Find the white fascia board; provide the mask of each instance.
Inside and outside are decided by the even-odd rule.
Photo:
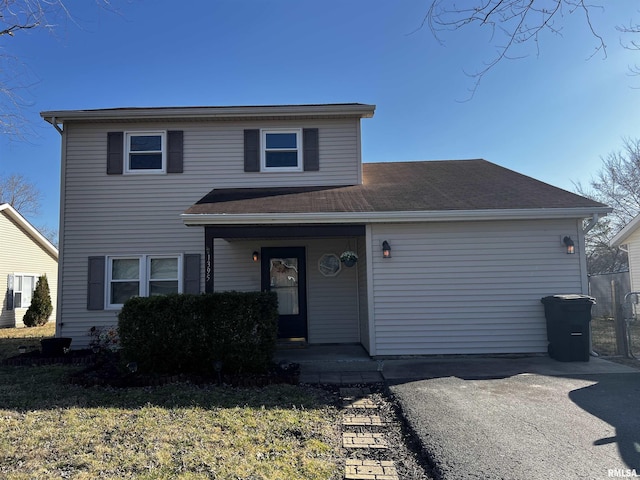
[[[5,203],[6,204],[0,204],[0,212],[4,211],[11,218],[21,227],[32,236],[32,238],[57,259],[58,259],[58,249],[34,227],[16,210],[9,204]]]
[[[265,118],[300,116],[320,117],[351,116],[366,118],[374,117],[375,105],[363,104],[326,104],[322,105],[290,105],[256,106],[204,107],[167,107],[133,108],[86,110],[44,111],[40,113],[41,117],[50,123],[77,120],[106,121],[123,120],[184,119],[214,119]]]
[[[627,240],[635,231],[640,225],[640,215],[637,215],[619,232],[610,240],[609,245],[611,247],[616,247],[625,244]]]
[[[570,218],[579,219],[587,218],[596,214],[605,215],[611,211],[609,207],[589,208],[577,208],[500,210],[468,210],[446,211],[411,211],[389,212],[295,213],[261,214],[182,214],[181,218],[186,226],[213,225],[279,224],[366,223],[396,223],[429,222],[472,221],[507,220],[548,219]]]

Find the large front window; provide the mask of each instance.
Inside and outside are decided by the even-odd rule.
[[[128,132],[126,135],[126,173],[165,173],[165,132]]]
[[[291,130],[262,130],[262,143],[263,147],[261,152],[262,170],[267,171],[271,170],[282,171],[302,171],[302,166],[301,129],[295,129]]]
[[[139,255],[141,256],[117,257],[109,257],[108,268],[108,290],[107,295],[109,308],[120,308],[130,297],[139,296],[163,295],[182,292],[181,271],[181,256],[169,256]]]

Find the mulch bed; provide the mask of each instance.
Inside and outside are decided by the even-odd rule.
[[[89,365],[80,371],[70,374],[67,378],[68,383],[85,387],[100,386],[107,386],[123,388],[131,387],[158,386],[180,382],[187,382],[195,384],[222,384],[237,387],[263,387],[268,385],[281,384],[297,385],[299,381],[299,364],[275,364],[265,373],[230,374],[221,371],[219,375],[213,372],[209,375],[200,375],[183,373],[177,374],[154,374],[130,373],[120,365],[117,355],[111,354],[107,358],[87,350],[72,350],[60,356],[46,356],[37,350],[11,357],[2,361],[2,365],[11,366],[39,366],[59,364],[72,365]]]
[[[48,356],[44,355],[38,350],[34,350],[5,359],[0,364],[10,366],[36,366],[60,364],[85,365],[90,365],[95,363],[96,359],[96,355],[90,350],[72,350],[65,354],[57,356]]]

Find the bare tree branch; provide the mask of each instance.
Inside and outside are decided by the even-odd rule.
[[[442,33],[454,31],[473,25],[490,29],[491,33],[490,41],[495,43],[497,54],[483,65],[486,65],[475,72],[467,74],[474,79],[474,84],[470,91],[472,98],[483,77],[503,60],[521,58],[525,55],[516,51],[519,46],[533,42],[538,49],[540,35],[546,32],[561,36],[561,19],[565,14],[572,14],[578,11],[583,13],[587,27],[596,41],[596,46],[589,58],[602,51],[606,58],[607,48],[604,39],[594,28],[591,17],[591,10],[598,7],[589,4],[582,0],[468,0],[458,3],[453,0],[432,0],[426,14],[417,30],[427,25],[436,39],[443,45]]]
[[[573,184],[577,193],[608,205],[613,208],[613,212],[596,224],[595,228],[589,232],[586,238],[587,244],[587,260],[590,274],[601,273],[610,273],[624,270],[627,256],[616,248],[610,248],[608,244],[609,240],[640,212],[640,139],[623,139],[623,147],[621,151],[611,153],[602,159],[602,167],[586,187],[578,183]]]
[[[40,205],[41,193],[34,184],[27,181],[24,176],[17,174],[13,174],[6,177],[0,177],[0,203],[8,203],[19,212],[23,215],[38,214],[40,209]]]
[[[34,83],[28,70],[13,54],[9,53],[12,43],[2,42],[0,46],[0,132],[12,138],[24,139],[30,135],[29,123],[22,112],[30,105],[25,99]],[[0,39],[5,39],[9,42],[19,41],[20,34],[30,30],[45,29],[52,32],[61,23],[70,21],[76,23],[66,5],[66,0],[0,0]],[[112,11],[110,0],[93,0],[99,5]]]

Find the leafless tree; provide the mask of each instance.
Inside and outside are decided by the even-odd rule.
[[[38,214],[40,209],[40,203],[41,193],[34,184],[27,181],[22,175],[14,174],[4,177],[0,177],[0,203],[8,203],[22,215]]]
[[[474,72],[469,74],[475,81],[470,91],[472,97],[484,76],[502,60],[520,58],[527,54],[520,47],[533,43],[537,52],[539,45],[538,41],[542,33],[561,34],[564,19],[567,15],[578,14],[583,16],[584,24],[594,39],[594,46],[590,56],[600,53],[606,56],[607,46],[604,39],[596,29],[592,21],[592,12],[606,7],[583,0],[432,0],[419,28],[428,27],[441,44],[444,33],[474,26],[490,30],[491,40],[496,49],[496,54]],[[640,34],[640,26],[632,23],[628,26],[616,26],[620,34]],[[640,44],[633,41],[626,44],[627,48],[638,49]],[[640,69],[635,67],[639,74]]]
[[[64,0],[0,0],[0,132],[12,138],[26,138],[25,130],[29,124],[23,113],[29,102],[27,98],[29,90],[33,83],[28,68],[11,51],[12,42],[18,41],[19,37],[26,32],[35,29],[44,29],[52,31],[61,23],[74,20]],[[110,0],[94,0],[101,6],[111,9]]]
[[[624,139],[622,150],[611,153],[602,159],[603,165],[586,187],[578,182],[575,187],[577,193],[608,205],[613,208],[613,212],[599,222],[596,226],[587,236],[587,256],[590,274],[618,272],[625,268],[627,259],[626,254],[618,248],[611,249],[608,245],[609,240],[636,216],[640,213],[640,139]]]

